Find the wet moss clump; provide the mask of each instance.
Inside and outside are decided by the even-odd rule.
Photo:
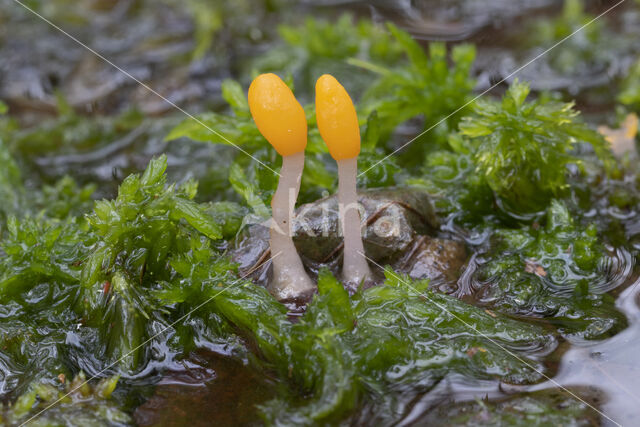
[[[628,74],[625,78],[622,83],[620,92],[617,97],[619,102],[635,113],[640,115],[640,59],[637,59],[631,67]]]
[[[477,296],[480,302],[505,313],[521,316],[542,317],[555,324],[561,334],[570,337],[575,335],[587,339],[600,339],[614,334],[628,325],[625,317],[617,311],[614,299],[605,292],[618,284],[615,278],[618,266],[611,264],[615,254],[607,251],[597,236],[597,230],[594,224],[584,227],[575,223],[564,204],[553,200],[543,223],[535,227],[524,227],[520,229],[498,230],[494,236],[495,244],[486,256],[486,262],[479,269],[476,276],[478,289]]]
[[[116,426],[129,425],[132,420],[130,416],[121,410],[116,402],[110,398],[118,383],[118,377],[110,377],[93,384],[87,382],[85,374],[81,372],[71,381],[67,381],[63,375],[59,377],[60,382],[65,384],[61,389],[46,383],[34,383],[27,392],[19,396],[13,404],[2,406],[0,413],[0,422],[10,425],[47,426]]]
[[[484,399],[478,399],[474,401],[454,403],[447,403],[439,406],[431,411],[424,421],[435,426],[477,426],[488,425],[511,426],[552,425],[577,426],[590,426],[599,424],[600,416],[587,401],[578,395],[570,396],[564,391],[551,389],[543,391],[519,395],[496,400]]]
[[[528,84],[515,80],[501,100],[478,100],[474,106],[474,112],[461,120],[458,133],[450,133],[446,149],[431,154],[426,160],[423,177],[410,178],[409,182],[445,196],[439,203],[444,213],[455,213],[461,224],[478,223],[498,209],[503,223],[531,219],[547,208],[553,198],[569,196],[571,187],[568,181],[572,173],[582,175],[582,179],[588,178],[588,172],[601,175],[612,174],[616,169],[612,154],[604,138],[577,119],[578,113],[571,103],[563,103],[548,99],[527,100],[531,91]],[[590,157],[576,155],[585,146],[596,155]]]
[[[257,346],[259,359],[254,359],[255,369],[277,372],[282,381],[278,398],[262,407],[265,419],[314,422],[340,419],[355,409],[363,398],[383,397],[392,415],[400,416],[403,407],[389,392],[397,387],[411,393],[426,392],[441,379],[455,372],[471,378],[498,379],[515,383],[535,382],[546,368],[524,355],[516,357],[500,351],[504,346],[517,353],[523,345],[544,352],[553,348],[553,336],[538,327],[487,314],[482,310],[428,290],[428,281],[411,281],[388,270],[386,284],[359,293],[350,299],[342,285],[326,271],[319,279],[320,292],[298,323],[290,323],[286,309],[262,288],[235,277],[235,268],[214,246],[224,227],[206,212],[208,205],[191,202],[196,187],[190,183],[177,187],[165,183],[166,158],[153,159],[143,175],[133,175],[123,182],[116,200],[97,202],[94,212],[83,219],[61,221],[44,217],[10,217],[3,241],[3,348],[12,361],[5,369],[5,378],[11,378],[6,392],[19,392],[35,381],[48,381],[81,369],[122,375],[124,380],[150,366],[187,353],[198,342],[224,342],[239,357],[246,357],[245,339]],[[32,355],[44,353],[49,356],[33,360]],[[296,397],[302,389],[308,398]],[[282,413],[282,404],[291,409]]]
[[[262,406],[263,417],[271,423],[321,423],[338,421],[355,409],[363,399],[372,399],[385,408],[388,419],[400,419],[405,409],[400,395],[424,393],[445,377],[454,373],[476,379],[500,378],[510,383],[525,384],[538,380],[546,369],[538,362],[523,355],[515,356],[523,346],[544,353],[554,347],[552,335],[537,327],[490,314],[452,298],[428,290],[428,281],[414,282],[387,269],[385,284],[358,293],[350,298],[343,286],[328,272],[321,273],[318,281],[319,293],[308,306],[306,312],[299,322],[293,324],[287,319],[286,310],[263,289],[247,283],[234,284],[221,294],[220,286],[202,286],[216,283],[215,267],[211,267],[205,252],[200,252],[201,259],[189,259],[190,275],[164,294],[164,298],[180,301],[204,292],[198,301],[217,294],[211,302],[212,310],[238,328],[240,334],[255,343],[264,359],[257,364],[263,369],[274,369],[283,380],[280,396]]]

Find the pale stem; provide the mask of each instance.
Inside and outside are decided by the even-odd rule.
[[[357,198],[356,187],[357,163],[357,157],[350,159],[344,159],[337,161],[339,178],[338,191],[339,212],[344,239],[343,271],[342,269],[343,278],[346,282],[359,283],[366,278],[371,276],[370,270],[367,262],[363,255],[364,250],[361,232],[361,221]]]
[[[280,172],[281,174],[277,189],[272,199],[272,213],[273,219],[270,232],[270,248],[273,259],[273,279],[268,290],[279,300],[291,299],[308,297],[315,290],[315,286],[307,274],[292,240],[292,221],[294,217],[294,209],[300,186],[304,162],[304,152],[283,157],[283,164]]]

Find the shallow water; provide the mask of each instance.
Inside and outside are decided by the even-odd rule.
[[[638,363],[638,354],[640,354],[640,285],[640,280],[636,280],[631,286],[621,293],[617,300],[616,306],[627,316],[630,324],[627,328],[613,337],[597,342],[571,346],[561,358],[557,373],[553,379],[530,388],[532,390],[555,388],[559,385],[572,389],[577,387],[587,390],[590,394],[598,397],[601,411],[610,419],[602,417],[603,425],[616,425],[616,423],[627,426],[631,426],[637,423],[640,404],[640,367]]]
[[[220,425],[260,425],[255,405],[268,400],[274,393],[274,384],[246,366],[243,362],[200,349],[184,362],[184,370],[168,372],[156,385],[155,394],[135,411],[134,418],[139,426],[180,426],[187,424],[195,426]]]

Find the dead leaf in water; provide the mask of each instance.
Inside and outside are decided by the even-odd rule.
[[[543,267],[532,260],[527,260],[525,264],[525,272],[535,274],[540,277],[546,277],[547,273]]]

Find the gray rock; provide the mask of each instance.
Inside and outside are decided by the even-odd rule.
[[[438,223],[429,195],[423,191],[407,188],[368,189],[359,193],[363,223],[363,242],[367,257],[382,265],[390,265],[397,271],[405,273],[415,279],[431,279],[449,287],[454,286],[462,266],[466,260],[466,251],[463,243],[435,237],[438,229]],[[339,222],[337,196],[332,196],[298,207],[293,225],[294,242],[305,266],[313,276],[323,267],[327,267],[338,275],[341,263],[342,240]],[[239,264],[240,272],[265,287],[269,279],[269,230],[265,224],[256,224],[249,227],[238,236],[231,251],[232,259]],[[378,275],[369,286],[381,281],[380,268],[372,265],[372,269]]]

